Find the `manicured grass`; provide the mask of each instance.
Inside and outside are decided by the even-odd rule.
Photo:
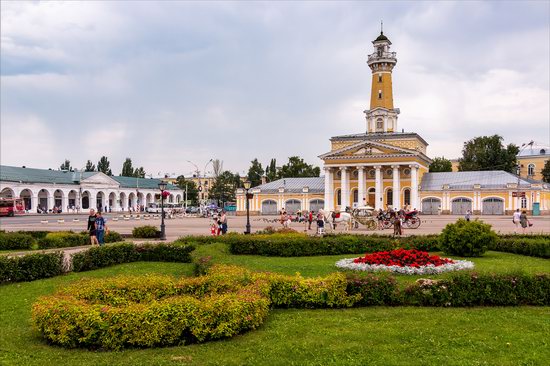
[[[274,257],[247,255],[231,255],[225,244],[217,243],[218,244],[200,245],[192,254],[196,258],[211,256],[214,263],[236,264],[254,270],[267,271],[291,274],[298,272],[305,276],[323,276],[338,270],[335,266],[336,261],[343,258],[358,257],[362,254],[352,255],[318,256],[302,257]],[[523,271],[529,273],[550,273],[550,260],[507,253],[489,251],[481,258],[472,258],[452,257],[456,259],[464,259],[473,261],[476,265],[475,270],[479,272],[504,272]],[[413,281],[421,277],[426,278],[439,276],[415,276],[395,275],[402,281]],[[438,277],[447,276],[450,274],[445,274]],[[443,253],[434,253],[443,256]]]
[[[40,296],[50,294],[57,288],[82,277],[105,277],[126,274],[160,273],[181,276],[191,275],[193,264],[149,262],[136,262],[88,272],[74,273],[49,279],[0,286],[0,364],[5,365],[279,365],[438,365],[545,365],[550,356],[550,307],[486,308],[439,308],[379,307],[347,309],[309,310],[272,310],[267,321],[259,329],[227,340],[187,346],[151,349],[139,349],[111,352],[65,349],[47,345],[32,328],[30,320],[31,304]],[[199,245],[194,257],[212,256],[215,263],[232,263],[253,269],[292,274],[299,272],[306,276],[324,275],[336,271],[335,261],[351,255],[337,256],[289,258],[229,255],[224,244]],[[484,258],[473,259],[480,271],[506,272],[523,268],[527,273],[550,272],[550,260],[490,251]],[[415,280],[400,275],[400,281]]]

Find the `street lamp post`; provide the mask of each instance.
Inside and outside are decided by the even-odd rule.
[[[162,182],[158,184],[158,186],[161,192],[161,215],[160,236],[160,240],[166,240],[165,226],[164,222],[164,218],[165,214],[164,213],[164,192],[167,186],[166,182]]]
[[[245,193],[246,203],[246,212],[247,218],[246,229],[244,233],[245,234],[251,234],[251,229],[249,211],[249,190],[251,186],[251,182],[247,180],[247,181],[244,182],[244,186],[246,194]]]

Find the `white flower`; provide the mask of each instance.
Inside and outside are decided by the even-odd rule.
[[[454,263],[447,263],[440,266],[437,266],[430,264],[416,268],[417,267],[404,267],[393,265],[394,266],[378,265],[373,265],[365,263],[354,263],[354,258],[349,259],[343,259],[336,262],[336,267],[344,269],[376,272],[383,271],[409,275],[439,274],[441,273],[460,270],[468,270],[474,268],[474,263],[470,261],[460,260],[454,260]]]

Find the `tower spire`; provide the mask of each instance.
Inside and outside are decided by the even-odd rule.
[[[383,20],[381,20],[381,34],[383,34]]]

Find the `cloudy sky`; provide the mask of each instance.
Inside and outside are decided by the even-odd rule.
[[[125,156],[150,173],[189,174],[193,169],[189,159],[201,167],[211,158],[223,159],[225,168],[242,173],[256,156],[265,165],[273,156],[280,163],[292,155],[298,155],[319,166],[318,155],[328,151],[330,136],[366,131],[363,110],[368,109],[371,77],[366,61],[383,18],[385,31],[399,60],[394,71],[394,104],[401,109],[398,128],[418,133],[429,142],[429,156],[459,157],[463,142],[478,135],[499,134],[508,142],[519,144],[532,140],[548,144],[550,139],[550,38],[550,2],[347,2],[157,2],[135,1],[43,2],[1,1],[1,151],[0,164],[55,169],[68,157],[74,167],[83,167],[88,158],[95,162],[103,155],[109,156],[114,173],[119,174]]]

